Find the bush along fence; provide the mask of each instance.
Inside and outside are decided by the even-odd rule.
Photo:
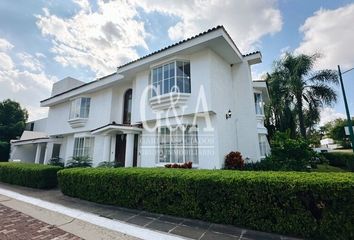
[[[141,209],[153,212],[197,219],[218,223],[231,224],[262,231],[272,232],[308,238],[325,239],[354,239],[354,233],[354,176],[350,173],[318,173],[284,172],[261,172],[214,170],[162,169],[66,169],[58,172],[58,179],[61,190],[66,195],[100,203],[109,204],[130,208]]]
[[[43,189],[47,189],[56,187],[58,182],[57,179],[57,172],[62,168],[54,166],[36,164],[24,163],[0,163],[0,182],[3,182],[27,187]]]
[[[330,153],[323,153],[323,155],[328,161],[330,166],[331,165],[337,167],[339,167],[350,171],[354,171],[354,154],[352,153],[333,152],[328,152]]]

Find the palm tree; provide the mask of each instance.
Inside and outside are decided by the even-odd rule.
[[[320,107],[333,104],[337,99],[337,95],[332,86],[338,84],[338,77],[336,71],[326,69],[314,71],[314,65],[319,58],[318,54],[309,55],[301,54],[296,56],[290,53],[286,53],[284,57],[275,63],[274,71],[271,75],[274,81],[275,74],[277,77],[276,81],[281,82],[282,86],[281,91],[274,89],[286,105],[292,106],[298,121],[300,133],[302,137],[306,138],[306,128],[312,128],[319,120]],[[270,88],[272,88],[272,84],[270,84]]]
[[[269,94],[270,100],[269,104],[265,107],[266,120],[265,124],[266,124],[270,138],[273,136],[276,131],[284,132],[288,131],[290,136],[293,138],[296,136],[296,126],[294,112],[292,109],[293,105],[292,100],[287,89],[286,82],[283,77],[281,72],[274,72],[271,74],[267,74],[266,81],[268,84]]]

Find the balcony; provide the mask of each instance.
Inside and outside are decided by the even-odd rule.
[[[68,120],[68,122],[72,128],[77,128],[85,126],[86,123],[88,119],[86,118],[76,118]]]
[[[172,92],[167,94],[151,97],[149,100],[150,105],[153,110],[164,110],[173,107],[177,107],[182,106],[186,104],[191,94],[189,93],[184,93]]]

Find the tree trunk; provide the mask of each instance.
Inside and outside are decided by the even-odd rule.
[[[296,96],[297,104],[297,114],[299,119],[300,131],[301,136],[306,139],[306,130],[304,121],[303,108],[302,99],[302,95],[298,95]]]

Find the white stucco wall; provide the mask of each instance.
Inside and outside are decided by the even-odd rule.
[[[131,81],[125,82],[113,87],[112,90],[112,102],[111,107],[110,122],[114,121],[117,123],[122,123],[123,121],[123,116],[124,100],[124,96],[127,90],[131,89],[132,87],[132,79]],[[135,97],[135,94],[133,90],[133,99],[138,98],[138,96]],[[132,107],[132,109],[136,109],[133,106]],[[133,112],[137,112],[139,111],[135,111]]]
[[[11,153],[10,160],[21,160],[21,162],[32,163],[34,163],[36,154],[37,144],[27,144],[23,145],[11,146]]]
[[[76,128],[72,128],[68,122],[69,118],[70,110],[70,101],[55,105],[50,108],[48,115],[48,122],[51,124],[48,124],[47,131],[50,136],[57,135],[63,135],[77,132],[90,131],[94,129],[110,123],[111,114],[112,92],[112,88],[108,88],[94,93],[83,95],[91,98],[90,106],[90,110],[88,119],[84,127]]]
[[[238,148],[240,149],[242,154],[244,158],[249,158],[252,160],[260,160],[260,152],[259,148],[257,128],[256,115],[254,104],[254,99],[250,66],[246,61],[242,63],[233,65],[232,69],[233,81],[236,98],[234,98],[235,104],[235,114],[233,114],[233,118],[236,122],[236,127]]]

